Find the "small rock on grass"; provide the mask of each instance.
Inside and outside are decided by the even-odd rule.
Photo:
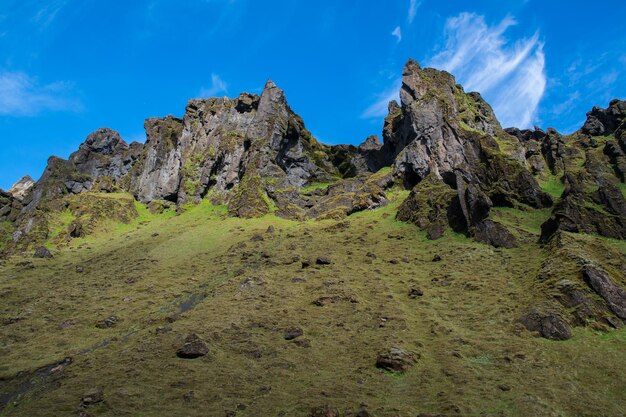
[[[420,357],[418,353],[406,351],[399,348],[393,347],[388,350],[380,353],[377,358],[376,363],[376,367],[394,372],[404,372],[417,363]]]
[[[326,256],[321,256],[316,259],[316,264],[319,265],[330,265],[332,262],[331,258],[330,258]]]
[[[33,256],[34,258],[49,259],[53,258],[53,256],[51,252],[45,247],[41,246],[36,248]]]
[[[80,408],[84,408],[92,406],[103,401],[104,399],[104,390],[100,387],[96,387],[98,388],[93,388],[88,391],[81,399],[80,404]]]
[[[300,328],[296,327],[292,327],[285,330],[284,335],[284,339],[287,340],[292,340],[303,335],[303,330]]]
[[[179,358],[192,359],[207,355],[208,353],[208,348],[206,344],[194,333],[190,333],[192,334],[187,335],[183,345],[176,353]]]
[[[423,291],[419,288],[411,288],[409,291],[409,298],[413,299],[423,296]]]
[[[110,328],[115,326],[119,320],[118,316],[113,315],[111,316],[106,318],[97,323],[96,326],[98,328],[102,328],[102,329],[106,328]]]

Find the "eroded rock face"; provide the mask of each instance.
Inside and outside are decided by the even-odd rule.
[[[543,312],[533,309],[523,316],[520,321],[529,331],[536,332],[542,337],[553,340],[566,340],[571,338],[572,336],[571,330],[568,324],[563,320],[561,316],[555,313]]]
[[[384,133],[385,141],[382,151],[393,164],[393,174],[407,186],[412,187],[430,176],[446,184],[457,193],[456,199],[452,197],[447,199],[453,214],[448,216],[451,228],[463,230],[480,241],[496,246],[511,247],[515,245],[515,240],[505,227],[488,218],[490,208],[494,206],[513,206],[519,203],[538,208],[550,206],[552,202],[551,198],[541,191],[536,181],[526,168],[526,155],[518,137],[510,135],[501,128],[491,108],[478,93],[465,93],[450,74],[432,69],[421,69],[415,61],[409,61],[404,68],[402,88],[400,92],[401,104],[390,103],[388,116],[385,122]],[[429,212],[437,221],[429,220],[422,215],[410,216],[408,203],[402,207],[400,218],[417,220],[431,229],[429,233],[433,238],[441,234],[443,213],[451,210],[439,208]],[[408,198],[415,203],[416,192]],[[424,207],[424,202],[418,206]]]
[[[599,177],[595,182],[582,172],[578,174],[569,174],[565,176],[566,187],[560,200],[556,205],[549,220],[542,224],[541,242],[547,242],[559,230],[578,233],[595,233],[605,236],[620,239],[626,238],[626,201],[622,193],[615,185]],[[598,190],[588,191],[589,187],[596,186]]]
[[[0,221],[4,221],[15,222],[18,216],[22,209],[22,205],[20,201],[14,197],[11,193],[0,190]]]
[[[176,201],[180,182],[181,170],[181,146],[180,139],[183,128],[182,120],[169,116],[162,119],[155,118],[147,119],[144,124],[147,139],[141,164],[136,169],[136,176],[131,181],[131,190],[138,200],[145,203],[155,200],[165,200]]]
[[[618,286],[614,282],[609,276],[607,272],[593,265],[586,265],[583,269],[583,277],[586,283],[599,295],[604,299],[611,310],[617,316],[623,320],[626,320],[626,290]]]
[[[50,201],[68,194],[77,194],[88,191],[100,191],[109,192],[128,189],[128,176],[131,169],[139,158],[143,145],[136,142],[130,145],[123,141],[117,132],[110,129],[102,128],[89,135],[83,144],[66,160],[56,157],[49,158],[47,166],[41,178],[30,188],[23,201],[24,207],[23,213],[29,213],[38,208],[42,202]]]

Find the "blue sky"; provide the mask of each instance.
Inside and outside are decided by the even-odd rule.
[[[118,130],[126,141],[144,141],[143,119],[154,116],[183,115],[188,98],[217,95],[235,96],[242,91],[259,93],[269,77],[285,90],[292,109],[299,113],[315,136],[325,143],[359,143],[370,134],[380,134],[388,100],[397,95],[402,67],[408,58],[452,72],[468,91],[478,89],[493,106],[503,125],[554,127],[568,133],[580,126],[593,105],[606,107],[611,98],[626,98],[626,1],[607,0],[600,5],[574,1],[512,0],[455,1],[423,0],[372,1],[236,0],[135,0],[131,2],[92,0],[0,0],[0,188],[6,189],[25,173],[38,179],[50,154],[67,158],[91,131],[103,126]]]

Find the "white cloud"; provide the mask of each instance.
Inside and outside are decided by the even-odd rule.
[[[32,19],[33,22],[38,25],[40,29],[44,29],[52,23],[55,19],[63,7],[65,7],[69,0],[55,0],[48,3],[37,10]]]
[[[216,74],[212,72],[211,79],[212,83],[210,87],[201,89],[199,95],[201,97],[212,97],[220,93],[227,93],[228,84],[224,81]]]
[[[386,117],[388,113],[388,105],[390,101],[395,100],[399,102],[399,92],[401,85],[401,79],[394,82],[392,87],[385,91],[377,95],[376,102],[367,108],[361,115],[362,118],[377,118]]]
[[[433,57],[427,64],[433,67],[451,72],[468,91],[479,91],[493,106],[496,114],[504,126],[530,127],[536,115],[537,108],[544,94],[546,86],[545,58],[538,32],[529,38],[523,38],[511,44],[503,35],[509,27],[517,24],[513,18],[507,17],[496,26],[488,26],[483,16],[469,13],[463,13],[458,16],[448,19],[445,26],[445,49]]]
[[[20,72],[6,72],[0,72],[0,115],[21,116],[33,116],[45,111],[78,111],[82,110],[82,105],[79,100],[69,96],[71,85],[65,82],[57,82],[45,85],[40,84],[36,79]]]
[[[391,35],[397,38],[397,42],[399,43],[402,39],[402,35],[400,26],[397,26],[391,33]]]
[[[421,4],[421,0],[410,0],[410,2],[408,14],[407,19],[410,25],[412,23],[416,15],[417,10]]]

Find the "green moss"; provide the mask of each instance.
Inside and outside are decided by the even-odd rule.
[[[262,181],[260,177],[256,175],[254,176],[245,176],[237,186],[237,188],[229,204],[229,212],[235,216],[247,218],[260,217],[275,210],[276,208],[272,201],[269,199],[262,187]]]
[[[12,241],[12,235],[15,229],[13,223],[6,221],[2,221],[0,224],[0,253],[7,249]]]
[[[320,182],[314,182],[302,187],[298,190],[299,193],[304,194],[308,194],[312,192],[317,190],[326,189],[331,185],[334,183]]]
[[[530,209],[522,210],[514,208],[504,207],[495,207],[491,209],[490,214],[493,218],[513,232],[518,231],[533,235],[535,240],[541,235],[541,225],[548,220],[551,214],[551,209]],[[517,237],[522,237],[519,232],[515,233]]]
[[[64,238],[67,232],[68,227],[77,217],[68,209],[59,212],[48,214],[49,240],[51,243],[59,238]]]
[[[181,172],[182,172],[183,182],[183,191],[189,196],[195,196],[199,192],[200,182],[200,169],[207,155],[200,152],[198,152],[189,156],[183,165]],[[207,152],[212,149],[210,146],[207,151]]]
[[[538,182],[542,190],[543,191],[549,194],[557,200],[562,194],[564,190],[565,186],[562,181],[561,177],[558,175],[551,175],[546,178]]]

